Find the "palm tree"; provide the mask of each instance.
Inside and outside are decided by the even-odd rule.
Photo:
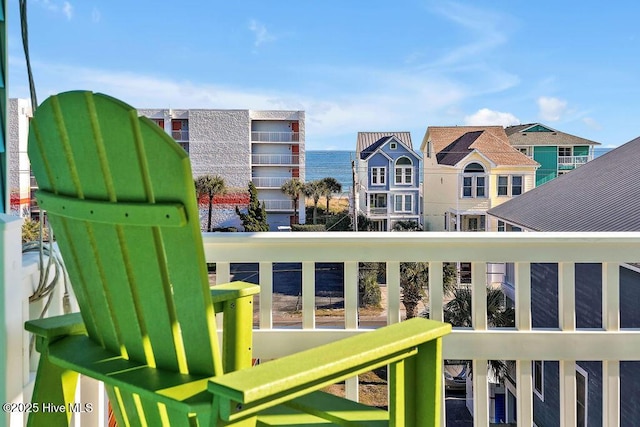
[[[450,323],[454,326],[472,327],[472,297],[471,290],[467,288],[456,288],[452,295],[453,298],[444,306],[444,321]],[[500,289],[487,287],[487,323],[489,327],[511,327],[515,326],[515,312],[513,308],[505,306],[504,302],[505,298],[504,294]],[[508,374],[509,370],[507,363],[502,360],[489,360],[489,368],[497,379],[502,382]]]
[[[444,306],[444,320],[454,326],[467,327],[472,327],[472,311],[471,313],[472,295],[471,290],[467,288],[456,288],[451,295],[452,299]],[[489,327],[511,327],[515,326],[514,308],[505,307],[504,301],[505,297],[503,292],[498,288],[487,287],[487,323]]]
[[[286,195],[292,199],[294,207],[294,217],[297,221],[298,214],[297,213],[298,202],[301,194],[304,188],[304,184],[300,180],[296,178],[292,178],[281,185],[281,191]]]
[[[305,184],[303,191],[306,196],[312,198],[314,204],[313,209],[313,224],[317,224],[317,206],[320,198],[325,194],[325,190],[321,181],[319,180],[315,180],[309,182]]]
[[[323,186],[325,190],[324,196],[326,197],[326,214],[330,213],[329,212],[329,208],[331,196],[335,193],[340,193],[342,190],[342,186],[339,181],[332,177],[326,177],[321,180]]]
[[[424,262],[404,262],[400,264],[400,285],[402,292],[402,302],[405,307],[407,319],[417,317],[417,306],[426,296],[426,291],[429,285],[428,267],[428,263]],[[443,266],[443,288],[445,295],[451,294],[456,288],[456,284],[457,274],[454,265],[446,262]]]
[[[216,195],[226,194],[227,188],[223,178],[218,175],[213,176],[209,175],[203,175],[197,177],[194,181],[196,192],[199,200],[204,197],[208,199],[207,231],[210,232],[212,229],[212,210],[213,200]]]

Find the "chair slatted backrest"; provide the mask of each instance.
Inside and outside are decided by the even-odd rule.
[[[46,210],[66,266],[89,336],[107,349],[130,359],[175,372],[214,375],[222,372],[213,307],[211,302],[194,186],[189,160],[185,151],[152,121],[138,115],[134,108],[106,95],[77,91],[49,97],[37,110],[30,124],[29,155],[39,189],[37,197],[42,208]]]

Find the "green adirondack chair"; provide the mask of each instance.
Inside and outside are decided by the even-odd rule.
[[[37,203],[48,212],[80,309],[78,313],[27,322],[26,329],[35,334],[40,359],[32,401],[40,410],[30,415],[29,426],[68,425],[78,373],[103,381],[120,426],[305,426],[332,425],[367,426],[439,426],[441,386],[441,337],[451,329],[449,325],[418,318],[252,367],[252,300],[259,287],[241,282],[209,287],[192,174],[187,153],[154,123],[137,115],[136,109],[106,95],[75,91],[50,97],[38,108],[30,125],[29,154],[39,187]],[[323,387],[384,365],[389,365],[390,411],[372,408],[318,391]],[[223,312],[222,344],[220,349],[215,313]],[[50,411],[66,404],[65,412]]]

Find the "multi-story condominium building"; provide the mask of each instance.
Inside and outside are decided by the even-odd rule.
[[[558,131],[540,123],[531,123],[507,127],[505,131],[511,145],[533,159],[541,165],[536,172],[536,186],[540,185],[594,159],[594,147],[600,143]]]
[[[421,145],[424,164],[424,188],[423,192],[424,206],[424,226],[426,231],[484,231],[491,228],[486,215],[487,210],[527,191],[535,186],[535,173],[539,164],[510,145],[504,129],[500,126],[473,127],[469,126],[454,127],[428,127]]]
[[[175,139],[189,154],[194,176],[209,174],[223,177],[227,186],[235,191],[246,191],[248,183],[252,180],[258,191],[258,198],[265,204],[270,228],[275,231],[278,226],[288,226],[294,222],[304,222],[304,199],[298,208],[301,217],[294,219],[293,202],[279,189],[285,181],[294,178],[304,181],[305,148],[305,115],[303,111],[214,110],[204,109],[175,110],[171,109],[140,109],[139,113],[153,120]],[[214,222],[217,227],[240,226],[239,219],[230,205],[225,209],[215,209]]]
[[[640,138],[636,138],[567,175],[562,176],[487,212],[507,228],[511,227],[527,232],[640,232],[640,175],[638,171],[637,160],[640,155]],[[619,278],[618,288],[607,292],[605,268],[602,264],[586,263],[574,263],[568,272],[556,263],[531,264],[531,319],[533,328],[570,328],[584,331],[604,328],[607,321],[605,311],[610,305],[611,292],[620,305],[614,316],[618,329],[640,328],[640,311],[637,306],[640,296],[640,267],[637,256],[630,255],[629,263],[611,264],[612,270]],[[578,425],[602,425],[602,409],[605,398],[603,384],[606,380],[604,369],[606,362],[586,358],[575,363],[575,403]],[[563,397],[560,386],[559,362],[550,360],[532,362],[534,394],[534,420],[537,425],[561,425],[560,402]],[[640,362],[619,362],[621,402],[618,409],[621,425],[637,425],[640,416]],[[510,303],[515,305],[516,277],[514,264],[506,264],[502,288]],[[568,274],[575,276],[576,288],[571,305],[560,297],[562,283]],[[514,400],[516,393],[516,384],[506,383],[507,391]]]
[[[409,132],[359,132],[357,136],[356,152],[358,177],[357,187],[359,207],[359,211],[372,221],[373,229],[377,231],[391,231],[399,221],[413,221],[417,226],[421,224],[420,211],[420,157],[413,149]]]
[[[31,109],[30,102],[25,99],[18,99],[14,98],[9,100],[7,116],[7,133],[10,157],[8,160],[8,177],[10,197],[10,213],[28,218],[32,214],[37,215],[37,206],[31,213],[30,196],[30,187],[36,184],[31,181],[29,162],[27,151],[27,141],[29,122],[31,115]]]
[[[240,221],[235,212],[236,201],[246,206],[248,182],[252,180],[258,191],[258,197],[265,205],[270,228],[276,231],[278,226],[288,226],[294,221],[304,223],[304,199],[298,208],[300,218],[294,219],[293,202],[279,189],[283,183],[293,177],[305,181],[305,111],[227,110],[201,109],[138,109],[139,114],[155,122],[176,140],[189,154],[194,178],[201,175],[220,175],[231,193],[213,207],[213,227],[241,227]],[[28,206],[29,187],[36,184],[29,180],[29,162],[26,152],[29,119],[31,115],[29,100],[11,99],[10,104],[9,121],[10,141],[16,148],[12,150],[19,161],[11,161],[11,187],[14,192],[12,209],[25,211]],[[38,216],[38,208],[34,203],[32,214]]]

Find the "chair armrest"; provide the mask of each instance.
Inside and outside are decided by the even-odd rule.
[[[243,297],[251,296],[260,292],[260,287],[250,283],[238,281],[235,282],[227,283],[210,287],[211,299],[214,305],[214,309],[216,313],[223,312],[223,304],[228,301],[236,300]]]
[[[49,339],[70,335],[86,334],[86,329],[80,313],[79,312],[46,318],[30,320],[25,323],[25,329],[37,336]]]
[[[208,388],[219,405],[220,414],[223,419],[232,421],[249,415],[261,410],[306,394],[345,379],[390,363],[397,362],[417,354],[421,345],[433,340],[437,340],[451,331],[451,325],[431,320],[418,318],[396,324],[271,361],[252,368],[230,373],[210,379]]]
[[[48,343],[53,342],[58,339],[70,335],[86,335],[86,329],[80,313],[77,312],[68,314],[46,318],[30,320],[26,322],[24,326],[26,330],[33,333],[36,337],[36,349],[42,353]]]

